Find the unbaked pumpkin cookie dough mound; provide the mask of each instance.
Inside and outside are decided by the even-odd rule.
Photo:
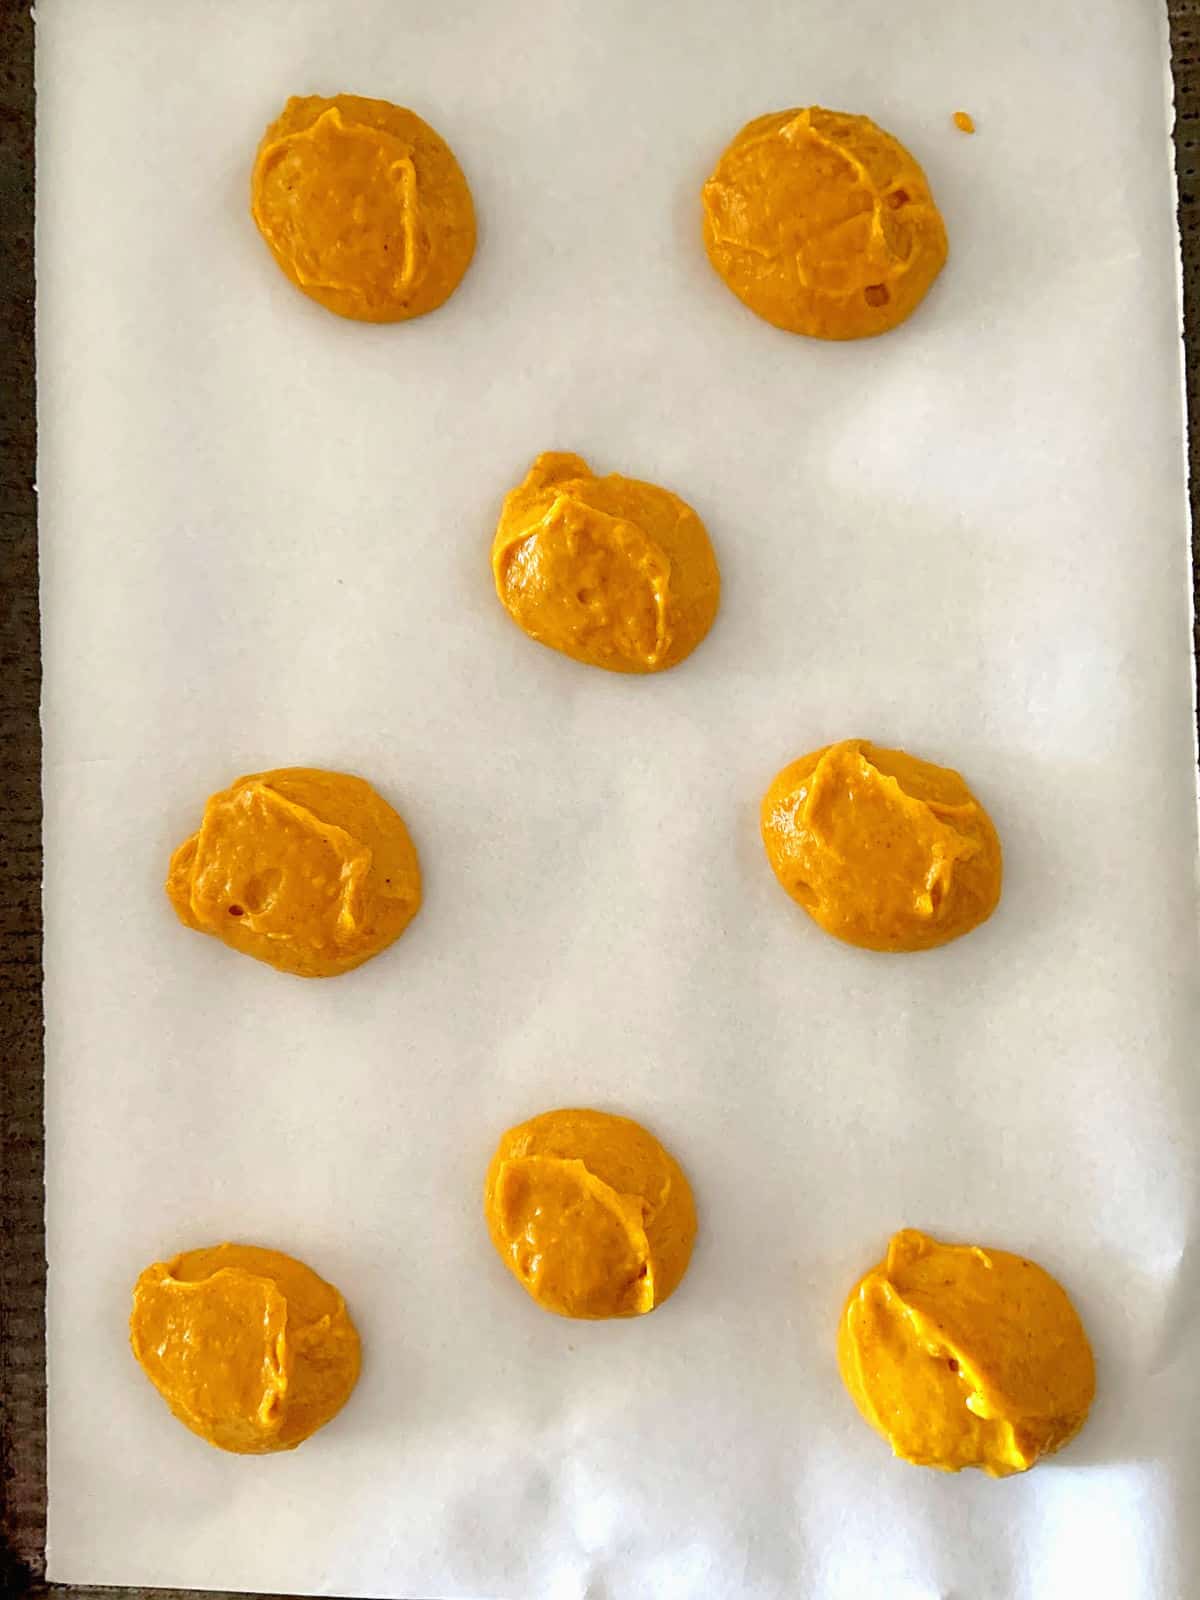
[[[344,318],[379,323],[412,319],[438,308],[454,292],[472,259],[476,237],[474,209],[468,183],[451,149],[416,113],[387,101],[343,95],[292,97],[264,135],[255,160],[251,185],[251,215],[282,271],[303,293]]]
[[[330,977],[349,971],[384,949],[402,934],[422,903],[418,857],[403,820],[364,779],[348,774],[298,767],[245,776],[208,799],[200,829],[177,848],[172,857],[165,889],[182,923],[278,969],[301,977]]]
[[[712,265],[733,293],[764,320],[791,332],[832,340],[854,339],[884,333],[907,319],[923,299],[947,259],[946,229],[920,165],[896,139],[865,117],[812,107],[767,114],[745,125],[724,152],[702,190],[704,243]]]
[[[588,1109],[559,1109],[542,1114],[505,1132],[489,1168],[485,1182],[484,1211],[492,1241],[504,1264],[539,1305],[561,1316],[591,1319],[634,1316],[653,1311],[675,1291],[687,1270],[697,1227],[692,1191],[680,1166],[651,1133],[628,1118]]]
[[[848,943],[876,951],[909,952],[935,948],[969,932],[989,917],[999,900],[1002,880],[1002,850],[993,822],[958,773],[903,752],[854,738],[824,747],[789,764],[774,779],[761,804],[761,831],[768,860],[781,885],[825,931]]]
[[[869,1270],[852,1290],[838,1327],[838,1360],[843,1379],[861,1414],[889,1442],[895,1455],[914,1464],[952,1471],[974,1466],[995,1477],[1023,1472],[1073,1438],[1085,1421],[1095,1393],[1093,1354],[1078,1314],[1061,1285],[1033,1261],[989,1247],[944,1244],[914,1229],[894,1234],[885,1259]]]
[[[720,602],[720,571],[704,524],[692,508],[666,488],[615,474],[597,478],[583,458],[571,453],[551,452],[538,455],[524,481],[506,496],[492,547],[492,570],[497,594],[514,621],[533,639],[583,663],[622,673],[647,674],[666,670],[684,660],[709,633]]]
[[[304,1264],[276,1250],[250,1245],[226,1243],[184,1252],[146,1268],[135,1285],[129,1332],[134,1355],[177,1419],[210,1444],[241,1455],[292,1450],[330,1420],[344,1405],[358,1380],[361,1342],[340,1293]]]

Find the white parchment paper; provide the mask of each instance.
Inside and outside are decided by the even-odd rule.
[[[380,0],[39,0],[39,338],[46,757],[50,1576],[57,1580],[423,1597],[1159,1600],[1200,1590],[1194,815],[1181,369],[1165,18],[1154,0],[803,0],[412,4]],[[1092,1422],[1067,1453],[1020,1481],[950,1478],[895,1463],[840,1388],[832,1332],[847,1288],[902,1224],[1028,1252],[1067,1282],[1095,1341],[1100,1381]],[[836,347],[780,334],[741,308],[710,271],[700,246],[698,188],[727,139],[756,113],[811,102],[871,114],[918,154],[948,221],[952,260],[921,312],[886,339]],[[179,927],[160,888],[170,848],[196,825],[206,795],[243,772],[297,762],[362,772],[407,816],[422,858],[428,899],[402,943],[353,975],[323,984],[287,979]],[[259,135],[289,94],[344,90],[412,104],[453,144],[478,202],[479,254],[451,303],[409,327],[356,327],[304,300],[279,274],[248,218],[248,172]],[[940,953],[891,959],[839,947],[780,893],[756,834],[760,792],[786,759],[857,734],[959,766],[994,814],[1008,856],[1004,902],[987,927]],[[726,580],[716,629],[683,668],[648,681],[590,672],[527,641],[494,600],[487,553],[503,493],[547,447],[673,487],[707,520]],[[232,1236],[300,1255],[343,1289],[365,1340],[363,1381],[340,1419],[293,1456],[243,1460],[212,1451],[173,1422],[126,1348],[129,1287],[150,1260]],[[538,1312],[496,1261],[479,1214],[483,1168],[505,1125],[572,1102],[625,1111],[660,1133],[693,1177],[702,1229],[689,1277],[667,1308],[635,1323],[571,1324]]]

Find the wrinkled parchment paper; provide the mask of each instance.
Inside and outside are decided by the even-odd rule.
[[[39,244],[46,767],[50,1574],[56,1580],[419,1597],[756,1597],[1165,1600],[1200,1588],[1194,810],[1177,271],[1164,16],[1152,0],[578,3],[39,0]],[[848,1286],[901,1224],[1029,1252],[1067,1282],[1096,1343],[1100,1390],[1089,1428],[1058,1461],[1004,1484],[907,1468],[860,1422],[835,1373],[833,1327]],[[886,339],[835,347],[780,334],[744,311],[710,272],[699,242],[698,188],[727,139],[755,113],[810,102],[870,113],[919,155],[948,220],[952,261],[922,311]],[[196,825],[205,795],[243,772],[296,762],[364,773],[408,818],[426,871],[427,904],[400,945],[349,978],[290,980],[179,928],[160,888],[170,848]],[[410,327],[355,327],[306,302],[279,274],[247,217],[248,171],[259,134],[292,91],[388,96],[427,115],[460,156],[479,206],[479,255],[450,305]],[[949,949],[907,959],[867,955],[825,939],[776,887],[756,836],[759,794],[786,759],[842,735],[864,735],[958,765],[993,812],[1007,851],[1006,896],[991,924]],[[546,447],[674,487],[705,517],[725,573],[722,614],[697,655],[658,681],[591,672],[529,643],[494,600],[487,551],[502,495]],[[341,1418],[293,1456],[243,1460],[213,1452],[174,1423],[126,1349],[129,1288],[146,1262],[225,1236],[267,1242],[303,1257],[343,1289],[365,1340],[362,1384]],[[579,1102],[629,1112],[661,1134],[693,1176],[703,1227],[689,1278],[667,1308],[637,1323],[573,1324],[539,1313],[495,1260],[479,1214],[483,1169],[502,1128],[543,1108]]]

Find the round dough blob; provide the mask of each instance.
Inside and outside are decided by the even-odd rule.
[[[417,855],[402,818],[361,777],[309,768],[289,768],[243,777],[208,800],[200,829],[179,846],[172,856],[165,890],[182,922],[284,972],[304,977],[332,977],[360,965],[398,938],[421,906],[421,882]]]
[[[184,1252],[146,1268],[135,1285],[129,1335],[135,1356],[176,1417],[192,1431],[219,1448],[240,1454],[259,1454],[294,1449],[341,1410],[357,1382],[360,1368],[360,1340],[339,1292],[302,1263],[280,1252],[256,1246],[225,1243]]]
[[[850,944],[878,951],[918,951],[942,945],[970,931],[989,917],[999,900],[1002,877],[1002,849],[991,819],[956,771],[854,738],[824,747],[788,765],[774,779],[761,804],[761,831],[769,863],[783,887],[825,931]]]
[[[260,143],[252,175],[250,211],[282,271],[303,293],[344,318],[377,323],[406,320],[436,309],[454,292],[472,259],[476,235],[473,202],[464,174],[446,143],[416,113],[385,101],[351,95],[292,97]]]
[[[976,1466],[995,1478],[1023,1471],[1070,1440],[1084,1424],[1095,1392],[1094,1358],[1080,1320],[1064,1289],[1037,1264],[1004,1251],[963,1245],[945,1245],[911,1228],[892,1236],[886,1258],[866,1273],[852,1291],[838,1326],[838,1362],[844,1382],[864,1418],[888,1441],[898,1458],[950,1472]]]
[[[920,166],[900,143],[865,117],[811,107],[767,114],[746,125],[726,149],[702,191],[704,243],[712,265],[731,290],[757,315],[787,331],[835,341],[885,333],[907,319],[924,297],[947,258],[945,227]]]
[[[691,507],[665,488],[614,474],[599,479],[578,454],[551,452],[538,455],[523,483],[507,495],[491,550],[496,592],[515,622],[532,638],[583,663],[620,672],[646,674],[672,668],[692,652],[710,630],[719,605],[720,573],[705,527]]]
[[[593,1110],[563,1109],[544,1113],[505,1132],[489,1168],[485,1183],[484,1211],[494,1246],[507,1267],[541,1307],[564,1317],[591,1319],[632,1316],[652,1311],[670,1296],[682,1280],[690,1258],[697,1225],[692,1192],[682,1169],[652,1134],[630,1119]]]

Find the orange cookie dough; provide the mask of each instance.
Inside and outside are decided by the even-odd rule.
[[[712,265],[731,290],[758,316],[788,331],[826,339],[852,339],[885,333],[907,319],[924,297],[947,258],[946,230],[920,166],[901,144],[867,118],[813,107],[767,114],[746,125],[726,149],[702,191],[704,243]]]
[[[761,804],[761,831],[769,863],[783,887],[825,931],[849,943],[877,951],[917,951],[939,946],[968,932],[989,917],[999,900],[1002,875],[1001,845],[991,820],[956,771],[854,738],[824,747],[788,765],[775,777]]]
[[[399,937],[421,905],[421,885],[418,858],[402,819],[363,779],[345,774],[305,768],[287,768],[241,778],[208,800],[200,830],[182,843],[172,856],[165,890],[182,922],[282,971],[305,977],[331,977],[360,965]]]
[[[945,1245],[911,1228],[892,1237],[886,1259],[866,1273],[851,1293],[838,1328],[838,1358],[843,1380],[864,1418],[887,1439],[896,1455],[912,1463],[948,1471],[977,1466],[995,1478],[1023,1471],[1070,1440],[1082,1428],[1095,1393],[1093,1356],[1080,1320],[1064,1289],[1037,1264],[1004,1251],[961,1245]]]
[[[496,1251],[519,1282],[543,1308],[566,1317],[594,1319],[631,1316],[652,1311],[675,1291],[688,1266],[697,1227],[691,1188],[678,1163],[648,1131],[629,1119],[593,1110],[565,1109],[545,1113],[505,1132],[487,1172],[484,1200],[485,1216]]]
[[[476,236],[474,210],[468,184],[451,150],[431,127],[413,112],[382,100],[341,95],[292,97],[261,140],[252,174],[250,211],[282,271],[304,293],[341,317],[376,323],[406,320],[436,309],[454,292],[472,259]]]
[[[255,1246],[228,1243],[184,1252],[144,1270],[134,1287],[130,1328],[131,1347],[142,1368],[180,1421],[211,1444],[234,1453],[257,1454],[293,1449],[331,1419],[345,1403],[357,1382],[360,1368],[360,1340],[340,1294],[304,1264],[280,1252]]]
[[[712,546],[700,517],[683,501],[665,488],[614,474],[598,479],[580,456],[552,451],[538,456],[523,483],[507,495],[492,546],[492,567],[497,594],[515,622],[534,639],[581,662],[623,673],[652,673],[675,666],[694,650],[711,628],[719,604],[720,576]]]

